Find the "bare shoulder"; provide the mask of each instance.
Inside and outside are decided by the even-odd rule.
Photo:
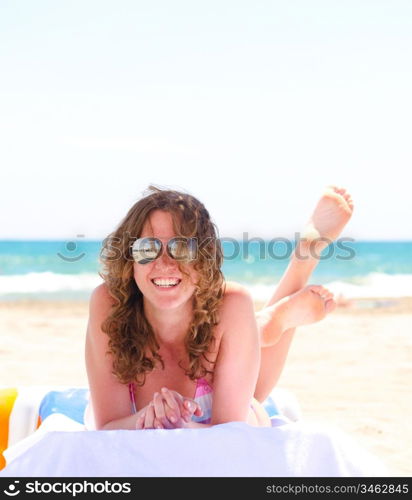
[[[238,317],[243,313],[249,313],[254,311],[254,306],[253,299],[249,291],[245,286],[235,282],[226,282],[226,286],[221,307],[221,321],[233,321],[234,316]]]
[[[107,315],[111,307],[115,304],[115,300],[110,294],[108,287],[106,283],[100,283],[92,292],[90,297],[89,306],[90,313],[101,315]]]
[[[248,291],[246,287],[237,282],[233,281],[227,281],[225,282],[226,288],[226,292],[239,291]]]
[[[236,282],[232,281],[227,281],[226,284],[224,296],[224,299],[232,301],[241,300],[245,301],[248,300],[253,301],[251,294],[247,288],[247,287]]]
[[[92,338],[101,342],[106,339],[106,335],[102,335],[101,326],[103,322],[109,315],[111,309],[115,303],[114,298],[110,295],[108,287],[106,283],[103,283],[99,285],[92,291],[89,302],[89,318],[87,332],[87,337]]]
[[[93,426],[97,429],[103,429],[105,424],[114,420],[130,415],[130,402],[128,398],[128,389],[126,385],[119,382],[113,373],[113,359],[109,349],[109,337],[102,329],[103,322],[110,314],[110,309],[115,302],[110,294],[106,284],[102,283],[94,289],[90,297],[89,306],[89,318],[87,327],[85,347],[85,360],[94,418]]]
[[[99,285],[92,291],[90,299],[94,304],[107,305],[111,305],[115,302],[113,298],[110,294],[109,289],[106,283],[104,282]]]

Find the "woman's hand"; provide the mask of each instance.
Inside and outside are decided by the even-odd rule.
[[[180,393],[166,388],[162,388],[161,395],[157,393],[154,396],[154,406],[156,417],[161,423],[165,422],[165,428],[174,428],[185,427],[186,424],[191,421],[193,415],[200,416],[204,413],[201,408],[193,399],[183,397]],[[167,427],[170,423],[172,427]],[[165,415],[163,412],[165,409]],[[164,419],[166,416],[166,422]]]
[[[145,407],[137,413],[136,429],[169,429],[186,427],[191,420],[193,415],[201,416],[203,413],[201,407],[192,399],[183,397],[182,395],[175,391],[170,390],[163,387],[161,393],[155,393],[151,402]]]

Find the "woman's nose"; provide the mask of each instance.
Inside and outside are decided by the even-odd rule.
[[[156,266],[157,268],[162,269],[164,268],[169,269],[174,269],[177,267],[177,263],[175,259],[171,258],[167,251],[165,247],[163,247],[161,255],[155,260]]]

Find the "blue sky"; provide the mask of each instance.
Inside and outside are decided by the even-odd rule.
[[[404,0],[370,1],[301,0],[277,1],[96,1],[14,1],[2,0],[0,7],[0,165],[1,171],[0,238],[70,238],[83,233],[87,239],[101,238],[111,231],[149,183],[182,189],[202,199],[224,236],[241,236],[244,230],[255,236],[290,236],[301,229],[324,186],[335,183],[351,191],[357,207],[344,235],[360,239],[412,239],[410,218],[412,211],[410,180],[412,163],[412,2]]]

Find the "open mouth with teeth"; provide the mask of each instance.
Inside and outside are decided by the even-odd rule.
[[[169,288],[173,288],[177,286],[181,283],[182,280],[177,278],[155,278],[151,280],[152,282],[156,287],[164,289]]]

